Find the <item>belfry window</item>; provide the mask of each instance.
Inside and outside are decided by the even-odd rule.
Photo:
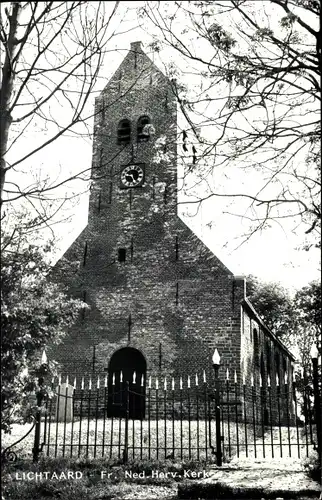
[[[142,116],[138,119],[137,126],[137,142],[147,142],[150,138],[149,126],[151,122],[149,117],[145,115],[146,116]]]
[[[129,120],[128,119],[124,119],[119,122],[119,123],[117,131],[117,143],[120,144],[126,144],[130,142],[131,136],[131,125]]]

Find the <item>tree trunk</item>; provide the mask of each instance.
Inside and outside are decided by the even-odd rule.
[[[12,12],[7,14],[10,25],[9,37],[6,45],[7,49],[6,51],[5,60],[2,71],[2,83],[1,90],[0,111],[1,115],[0,124],[0,169],[1,189],[0,193],[1,197],[1,204],[3,200],[2,194],[5,181],[6,173],[8,169],[7,163],[5,157],[8,145],[9,132],[12,120],[12,117],[10,113],[10,103],[13,91],[14,77],[15,75],[13,67],[15,65],[14,56],[17,46],[17,38],[18,20],[22,7],[20,2],[13,2],[11,5]]]

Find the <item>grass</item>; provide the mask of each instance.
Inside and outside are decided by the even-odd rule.
[[[158,470],[164,472],[172,472],[182,476],[185,469],[198,470],[206,465],[199,462],[187,462],[162,464],[158,462],[148,462],[132,461],[126,465],[118,465],[112,464],[104,459],[65,459],[60,457],[56,459],[44,458],[35,464],[25,461],[7,465],[3,478],[3,493],[5,499],[16,500],[38,500],[52,497],[64,500],[85,500],[129,499],[133,498],[151,500],[167,500],[177,498],[177,481],[182,478],[160,478],[152,477],[152,470]],[[18,480],[23,477],[23,473],[44,473],[44,471],[51,473],[55,472],[59,476],[61,472],[78,471],[82,477],[78,479],[62,480],[51,479],[31,480]],[[127,477],[125,473],[130,471],[134,473],[140,473],[142,477]],[[102,477],[101,471],[112,473],[110,477]]]
[[[117,500],[135,498],[146,498],[147,500],[177,498],[177,489],[175,484],[171,485],[145,485],[137,483],[123,482],[118,482],[112,483],[107,480],[102,480],[98,482],[86,476],[85,478],[75,481],[66,481],[54,482],[49,480],[40,482],[29,481],[15,481],[3,485],[3,494],[5,499],[16,500],[43,500],[50,497],[59,498],[62,500],[104,500],[113,499]]]
[[[209,464],[197,461],[186,461],[181,462],[169,461],[165,463],[158,461],[130,461],[127,465],[116,464],[103,458],[95,459],[86,459],[48,458],[44,457],[37,463],[22,461],[7,465],[2,476],[3,484],[3,494],[5,500],[44,500],[48,498],[59,498],[63,500],[130,500],[134,499],[143,500],[173,500],[178,498],[178,488],[180,492],[180,498],[189,498],[192,491],[198,492],[198,498],[203,497],[200,483],[196,484],[192,477],[187,481],[184,477],[184,470],[191,470],[198,471],[209,468]],[[295,498],[293,491],[303,490],[306,486],[302,480],[297,485],[293,479],[290,491],[285,483],[285,478],[291,473],[286,471],[280,471],[275,467],[275,471],[249,470],[241,468],[236,470],[225,467],[212,470],[216,475],[215,481],[202,483],[205,487],[205,498],[213,498],[211,488],[218,486],[218,493],[220,498],[231,498],[231,492],[237,490],[244,495],[243,498],[263,498],[266,485],[271,481],[274,486],[272,494],[277,492],[284,493],[269,497],[281,496],[285,498]],[[49,473],[55,472],[59,476],[61,472],[76,471],[81,474],[81,478],[68,480],[53,478],[33,480],[19,480],[24,472],[35,473],[45,471]],[[157,471],[177,473],[178,477],[152,477],[152,471]],[[111,473],[111,477],[102,477],[101,472]],[[313,497],[308,484],[307,491],[307,497]],[[256,492],[262,495],[249,496],[250,492]],[[125,476],[128,471],[132,472],[132,478]],[[134,475],[140,473],[141,478]],[[186,495],[182,496],[184,490]]]

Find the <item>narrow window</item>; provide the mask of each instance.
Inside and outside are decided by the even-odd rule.
[[[92,366],[92,371],[95,372],[96,355],[96,345],[93,345],[93,351]]]
[[[111,204],[112,200],[112,195],[113,183],[111,182],[109,182],[108,193],[108,203]]]
[[[146,142],[150,139],[150,134],[148,130],[148,126],[150,123],[150,118],[147,116],[142,116],[138,119],[137,126],[137,142]]]
[[[126,258],[126,249],[124,248],[119,248],[118,251],[118,261],[121,262],[125,262]]]
[[[88,248],[87,242],[85,242],[83,257],[83,267],[85,267],[86,263]]]
[[[266,354],[267,372],[269,374],[271,374],[271,349],[269,344],[267,341],[266,346]]]
[[[283,374],[283,380],[282,382],[284,385],[285,392],[287,393],[287,385],[288,381],[287,372],[287,363],[286,358],[283,357],[282,360],[283,371],[282,376]]]
[[[176,260],[180,259],[179,258],[179,251],[178,236],[176,236],[175,241],[175,250]]]
[[[160,341],[159,346],[159,368],[161,371],[162,367],[162,345]]]
[[[280,379],[280,357],[278,352],[276,352],[274,357],[275,361],[275,372],[278,376]]]
[[[280,365],[280,356],[278,352],[276,352],[274,357],[275,361],[275,367],[276,381],[276,385],[277,393],[280,394],[281,388],[281,386],[283,382],[281,379],[281,375],[280,370],[281,366]]]
[[[260,365],[259,346],[259,335],[257,329],[254,328],[253,330],[254,348],[254,361],[256,366],[258,366]]]
[[[100,212],[101,206],[101,192],[99,192],[98,197],[98,212]]]
[[[102,102],[101,113],[101,117],[104,122],[105,120],[105,103],[103,98]]]
[[[131,136],[131,125],[129,120],[125,119],[124,119],[119,122],[119,123],[117,131],[117,143],[120,144],[126,144],[130,142]]]
[[[292,366],[290,366],[290,376],[292,391],[292,396],[295,404],[296,398],[296,388],[294,374],[294,367]]]
[[[263,387],[266,383],[265,376],[265,372],[264,357],[262,352],[260,359],[260,370],[262,381],[262,382]]]
[[[82,319],[84,320],[85,318],[86,310],[84,306],[82,309]],[[86,303],[86,300],[87,296],[86,291],[83,291],[83,302]]]

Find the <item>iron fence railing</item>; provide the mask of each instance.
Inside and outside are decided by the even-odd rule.
[[[34,449],[40,449],[44,455],[52,457],[101,457],[125,462],[130,459],[151,460],[177,459],[217,461],[219,465],[225,460],[232,457],[277,458],[298,458],[309,455],[310,450],[317,448],[316,418],[314,412],[314,400],[312,388],[304,379],[281,385],[277,379],[273,385],[269,380],[256,382],[252,376],[248,384],[245,380],[238,381],[236,374],[231,381],[228,375],[225,380],[216,380],[215,387],[210,387],[204,377],[152,380],[145,381],[143,376],[124,380],[121,372],[112,375],[113,379],[103,378],[75,380],[73,385],[61,382],[61,378],[53,381],[53,396],[45,398],[43,415],[40,419],[40,431]]]

